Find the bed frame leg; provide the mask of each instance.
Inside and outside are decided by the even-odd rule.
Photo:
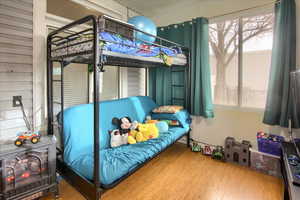
[[[187,144],[188,149],[190,146],[190,136],[191,128],[187,133],[187,142],[186,140]]]
[[[101,198],[102,192],[99,188],[96,193],[96,200],[100,200]]]

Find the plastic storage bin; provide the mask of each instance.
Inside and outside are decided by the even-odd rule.
[[[280,157],[265,153],[259,152],[251,148],[250,149],[250,162],[251,160],[250,168],[263,173],[273,176],[278,177],[282,177],[281,172]]]
[[[258,132],[257,135],[258,150],[261,152],[262,152],[270,154],[277,156],[281,156],[281,142],[284,141],[284,137],[272,134],[268,134],[263,132]]]

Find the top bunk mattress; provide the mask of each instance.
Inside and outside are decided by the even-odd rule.
[[[106,32],[101,32],[99,36],[100,36],[99,48],[103,55],[107,58],[119,58],[137,60],[145,62],[163,63],[169,65],[176,65],[183,66],[187,64],[187,59],[180,48],[176,47],[170,47],[170,48],[152,45],[147,45],[137,42],[135,42],[120,36],[119,35]],[[68,62],[88,63],[91,58],[93,50],[93,38],[88,35],[87,36],[83,36],[56,46],[51,52],[51,57],[55,60],[62,60]]]

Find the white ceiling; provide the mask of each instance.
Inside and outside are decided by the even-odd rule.
[[[98,16],[103,14],[99,12],[91,9],[87,9],[87,8],[81,5],[76,3],[69,0],[47,0],[47,12],[51,14],[69,19],[74,20],[76,20],[88,15],[94,15]]]
[[[173,4],[179,3],[183,1],[188,2],[192,0],[114,0],[116,1],[123,5],[136,11],[140,14],[142,14],[146,16],[150,16],[154,13],[160,10],[162,10],[169,7],[175,5]],[[207,1],[209,0],[196,0],[199,1]],[[214,1],[212,0],[211,0],[210,1]]]
[[[152,19],[158,26],[162,26],[170,24],[182,22],[200,16],[209,18],[230,13],[263,5],[267,3],[268,4],[274,3],[275,0],[114,0],[122,5],[137,11],[138,15],[143,15],[148,17]]]

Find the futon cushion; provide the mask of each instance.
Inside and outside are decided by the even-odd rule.
[[[149,140],[145,142],[129,145],[124,145],[119,147],[100,150],[100,176],[101,184],[106,185],[111,184],[119,179],[147,160],[151,158],[156,154],[160,152],[179,138],[189,130],[188,128],[173,127],[175,128],[170,128],[168,132],[161,133],[160,137],[155,139]],[[78,157],[72,162],[68,164],[80,174],[85,177],[91,180],[93,179],[93,168],[94,164],[93,159],[93,154],[89,153],[85,153]]]
[[[92,153],[94,140],[93,139],[93,130],[94,124],[93,117],[93,104],[84,104],[69,108],[64,111],[64,130],[63,134],[64,148],[64,158],[66,162],[71,162],[79,156],[86,153]],[[110,135],[108,131],[116,128],[111,122],[114,117],[120,118],[126,116],[130,117],[132,120],[136,120],[141,122],[145,120],[146,116],[157,106],[153,100],[149,97],[140,96],[108,101],[104,101],[100,103],[100,149],[105,149],[110,147]]]
[[[128,116],[133,120],[143,122],[148,114],[149,116],[152,110],[157,106],[150,97],[131,97],[129,98],[101,102],[100,107],[100,177],[102,185],[108,185],[116,181],[153,156],[158,153],[179,138],[189,130],[188,126],[169,128],[168,132],[160,133],[160,137],[140,143],[129,145],[125,145],[111,149],[109,143],[110,139],[110,135],[107,131],[117,128],[112,125],[111,121],[113,117],[121,117]],[[85,104],[69,108],[64,111],[64,130],[63,134],[64,140],[64,161],[79,174],[88,179],[93,180],[93,171],[94,165],[93,158],[93,104]]]

